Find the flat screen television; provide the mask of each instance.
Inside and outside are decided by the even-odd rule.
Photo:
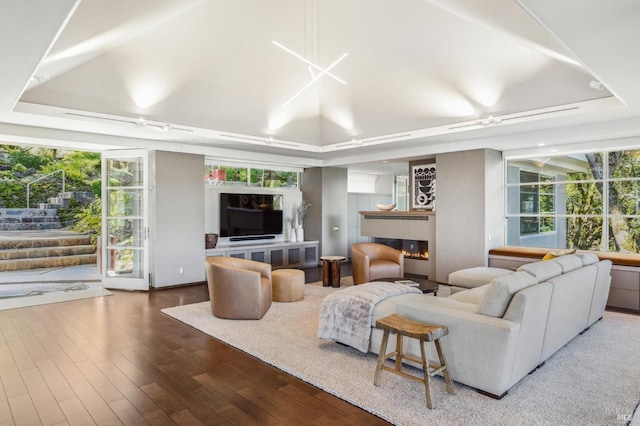
[[[272,236],[282,234],[283,228],[282,194],[255,194],[221,193],[219,214],[220,222],[220,237],[233,237]]]

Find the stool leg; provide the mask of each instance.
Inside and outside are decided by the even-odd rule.
[[[385,329],[383,335],[379,352],[377,364],[374,376],[374,385],[379,387],[381,377],[382,367],[386,357],[387,344],[389,335],[389,330]]]
[[[441,366],[447,366],[443,370],[444,379],[445,381],[447,392],[451,394],[455,394],[455,392],[448,365],[446,364],[446,360],[444,354],[441,347],[439,339],[436,339],[434,343],[435,343],[436,348],[439,358]]]
[[[426,353],[425,346],[425,342],[423,339],[419,339],[420,346],[421,352],[422,365],[424,376],[424,381],[426,398],[427,406],[431,410],[433,407],[431,393],[430,384],[431,386],[431,375],[429,371],[429,366],[428,359]]]
[[[400,333],[396,333],[396,352],[395,367],[396,371],[402,371],[403,345],[403,337]]]

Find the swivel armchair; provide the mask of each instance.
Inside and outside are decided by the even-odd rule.
[[[402,252],[385,245],[377,243],[358,243],[352,245],[351,249],[352,263],[352,271],[354,284],[360,284],[372,281],[380,278],[397,277],[402,278],[404,275],[404,256]]]
[[[212,312],[214,316],[226,319],[261,319],[271,306],[272,296],[271,265],[267,263],[258,262],[250,260],[230,257],[208,257],[205,264]]]

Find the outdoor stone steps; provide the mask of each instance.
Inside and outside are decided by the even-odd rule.
[[[4,272],[35,269],[50,268],[73,266],[88,264],[96,264],[97,258],[96,253],[92,254],[88,254],[65,256],[49,257],[22,259],[0,260],[0,272]]]
[[[14,232],[8,237],[0,238],[0,272],[4,272],[35,269],[63,267],[97,263],[97,257],[89,236],[80,234],[68,233],[64,231],[42,231],[32,235],[27,232]]]
[[[50,237],[42,233],[38,237],[30,238],[14,238],[0,239],[0,251],[4,250],[13,249],[39,248],[46,247],[60,247],[84,245],[91,245],[91,240],[90,236],[79,234],[71,236],[58,236]]]
[[[41,258],[46,257],[66,256],[86,254],[94,254],[96,249],[91,245],[74,245],[72,246],[40,247],[22,248],[0,250],[0,260],[25,259]]]

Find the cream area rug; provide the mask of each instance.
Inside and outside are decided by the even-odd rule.
[[[434,410],[426,408],[424,386],[384,371],[379,388],[372,384],[377,355],[361,353],[355,349],[317,338],[318,313],[321,300],[334,289],[307,284],[303,301],[288,303],[274,303],[264,317],[257,321],[223,320],[212,316],[209,302],[163,309],[165,313],[195,328],[395,424],[406,425],[442,424],[497,425],[531,424],[538,425],[601,425],[628,424],[640,397],[640,317],[606,311],[605,317],[554,355],[540,368],[517,383],[502,400],[494,400],[456,382],[456,395],[447,394],[442,377],[436,377],[432,385]]]
[[[111,295],[112,293],[102,287],[102,282],[87,281],[89,282],[54,282],[11,284],[0,284],[0,310],[14,309],[24,307],[75,300]]]

